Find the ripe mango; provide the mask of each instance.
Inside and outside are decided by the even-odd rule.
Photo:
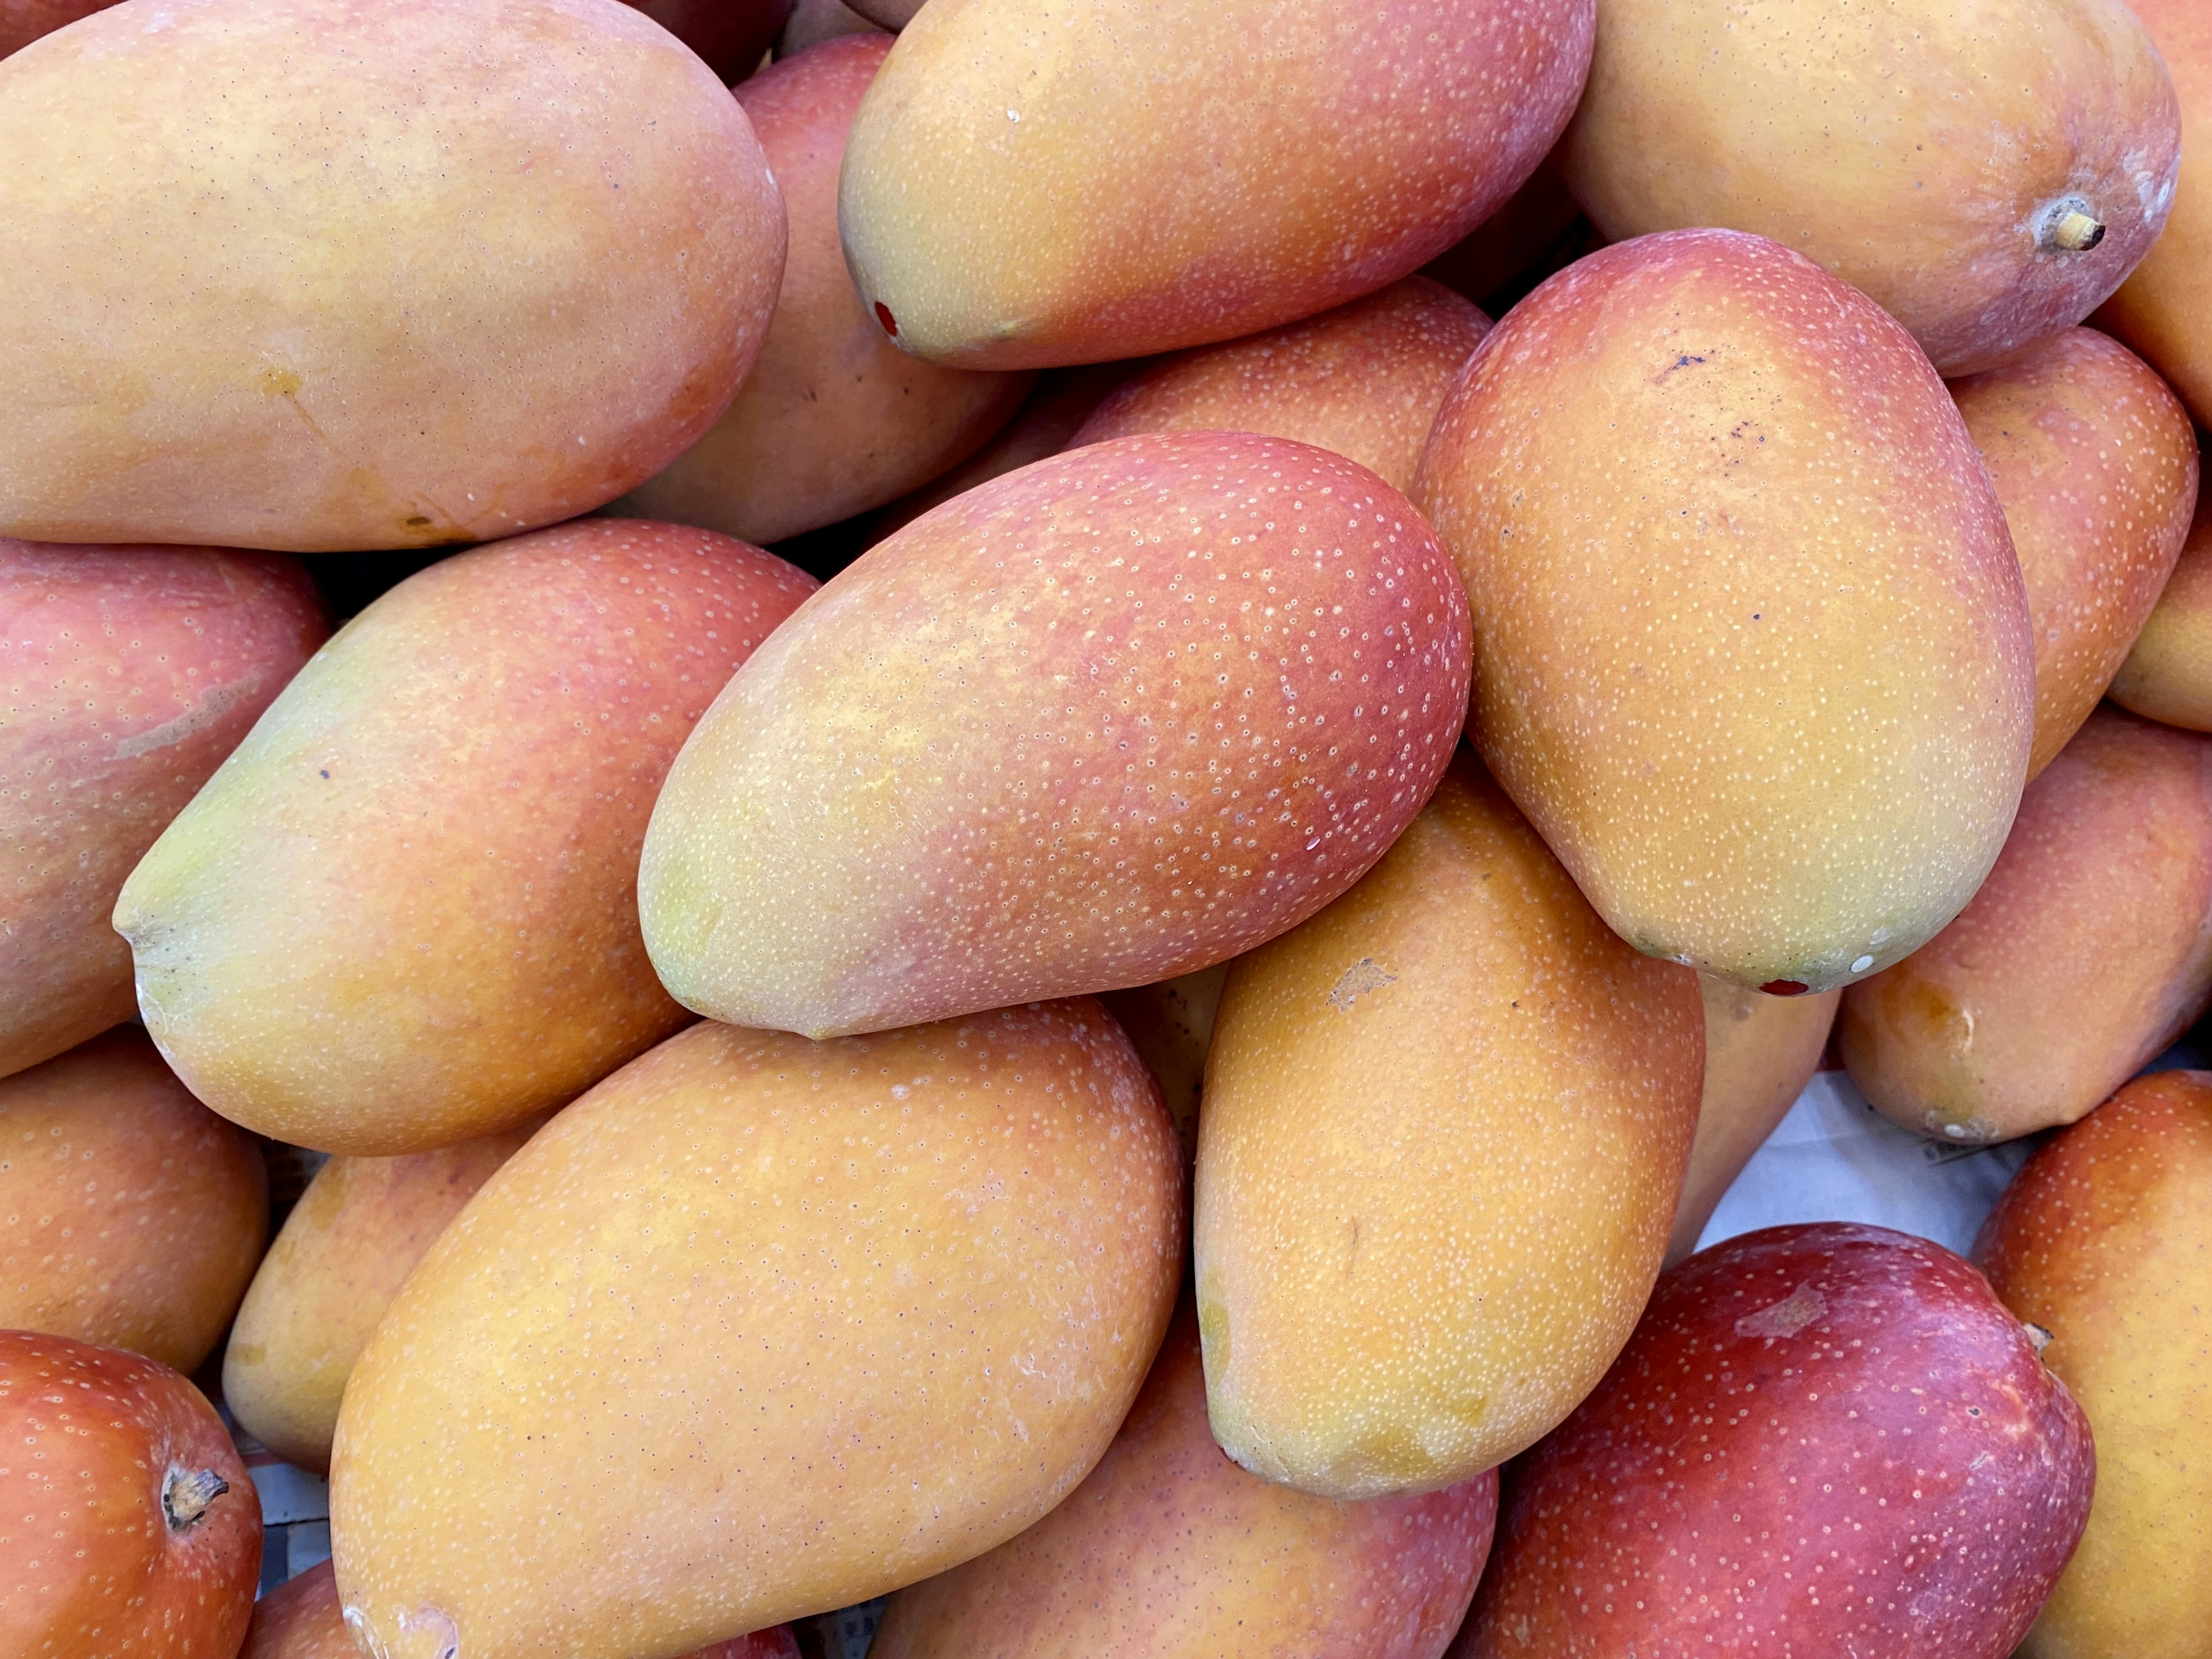
[[[137,1027],[126,1025],[0,1082],[0,1328],[42,1332],[140,1353],[183,1373],[194,1372],[221,1340],[258,1264],[269,1230],[266,1166],[251,1139],[191,1098]]]
[[[318,550],[447,544],[506,536],[594,508],[660,471],[720,415],[760,349],[785,255],[782,205],[744,113],[700,59],[638,11],[615,0],[192,0],[98,15],[0,63],[0,215],[15,235],[0,342],[9,462],[0,476],[0,534],[73,542],[156,541]]]
[[[1970,1143],[2002,1140],[2075,1121],[2096,1106],[2212,1006],[2212,741],[2101,708],[2028,790],[2002,856],[1974,899],[1945,932],[1904,963],[1845,992],[1837,1030],[1841,1055],[1867,1100],[1898,1123],[1930,1136]]]
[[[2133,272],[2095,317],[2095,321],[2143,356],[2175,388],[2199,425],[2212,425],[2212,15],[2197,0],[2128,0],[2168,65],[2179,98],[2184,156],[2166,227]]]
[[[2135,1079],[2097,1109],[2046,1143],[2016,1176],[1984,1224],[1974,1255],[2008,1309],[2049,1335],[2042,1359],[2077,1399],[2096,1437],[2099,1476],[2085,1535],[2020,1652],[2028,1659],[2204,1659],[2212,1646],[2212,1375],[2205,1364],[2212,1352],[2212,1073],[2171,1071]]]
[[[2130,711],[2167,725],[2200,732],[2212,732],[2212,495],[2200,492],[2196,516],[2178,562],[2109,690],[2112,700]]]
[[[1467,1480],[1518,1453],[1551,1431],[1597,1382],[1630,1333],[1657,1275],[1697,1121],[1704,1019],[1694,975],[1639,956],[1607,931],[1534,832],[1471,757],[1461,757],[1426,808],[1365,880],[1308,923],[1232,964],[1209,1054],[1196,1179],[1195,1274],[1212,1426],[1229,1456],[1261,1476],[1339,1500],[1431,1491]]]
[[[2035,642],[2036,718],[2028,777],[2039,774],[2084,721],[2117,673],[2165,587],[2188,534],[2198,494],[2200,458],[2188,415],[2163,381],[2134,355],[2104,334],[2077,327],[2041,341],[2004,365],[1953,384],[1953,396],[1990,473],[2021,566]]]
[[[240,1425],[289,1464],[326,1474],[343,1389],[358,1355],[409,1273],[471,1197],[541,1126],[536,1118],[496,1134],[396,1158],[333,1157],[316,1173],[253,1276],[228,1339],[222,1371],[223,1400]]]
[[[1976,373],[2085,318],[2121,284],[2159,236],[2173,199],[2182,131],[2173,83],[2149,35],[2120,0],[1889,0],[1814,9],[1726,0],[1597,0],[1596,46],[1587,91],[1559,152],[1569,185],[1602,234],[1615,240],[1692,227],[1719,227],[1774,238],[1869,296],[1904,324],[1946,377]]]
[[[1819,1067],[1842,994],[1837,991],[1797,997],[1772,996],[1705,974],[1698,976],[1705,1009],[1705,1059],[1696,1134],[1665,1253],[1668,1267],[1691,1255],[1723,1196],[1788,1112]]]
[[[1912,340],[1867,299],[1776,243],[1728,231],[1680,231],[1605,248],[1547,281],[1492,331],[1443,405],[1413,493],[1465,577],[1480,641],[1470,735],[1494,773],[1610,925],[1638,948],[1770,993],[1827,990],[1905,957],[1962,908],[1996,858],[2018,801],[2033,733],[2033,647],[2022,579],[1998,503],[1957,409]]]
[[[1020,368],[1113,360],[1234,338],[1329,309],[1409,275],[1474,228],[1531,173],[1559,135],[1580,92],[1591,46],[1591,0],[1313,0],[1160,6],[1149,0],[1097,0],[1073,9],[1048,0],[936,0],[907,26],[854,124],[841,186],[840,222],[855,283],[889,335],[921,358],[969,368]]]
[[[1426,277],[1413,276],[1332,312],[1246,338],[1179,354],[1141,370],[1110,393],[1073,437],[1071,447],[1140,432],[1217,429],[1260,432],[1314,445],[1357,461],[1400,491],[1408,489],[1443,394],[1491,325],[1475,305]]]
[[[694,524],[763,544],[839,521],[916,489],[967,456],[1006,422],[1029,389],[1030,377],[937,368],[898,350],[861,302],[847,270],[836,226],[837,175],[853,115],[892,43],[879,33],[842,37],[778,64],[736,88],[785,201],[790,241],[776,306],[758,360],[734,401],[709,431],[659,475],[625,496],[617,509],[634,516]]]
[[[1355,464],[1306,446],[1249,434],[1176,433],[1117,439],[1041,462],[956,498],[868,551],[792,617],[725,690],[671,770],[647,836],[638,885],[645,935],[660,978],[684,1004],[719,1020],[823,1036],[879,1030],[1018,1002],[1152,982],[1222,962],[1297,924],[1352,884],[1409,823],[1445,768],[1462,720],[1469,648],[1464,595],[1435,538],[1402,495]]]
[[[1490,1471],[1438,1492],[1367,1503],[1339,1503],[1260,1480],[1223,1459],[1209,1432],[1197,1324],[1185,1302],[1121,1432],[1084,1484],[1044,1520],[996,1550],[893,1596],[870,1650],[870,1659],[1299,1659],[1358,1654],[1364,1659],[1437,1659],[1463,1616],[1488,1551],[1497,1505],[1498,1476]]]
[[[59,1054],[134,1015],[130,951],[109,923],[117,895],[131,869],[328,634],[321,603],[303,567],[283,556],[202,549],[76,547],[0,540],[0,1077]]]
[[[635,861],[655,794],[678,747],[729,674],[814,585],[782,560],[707,532],[635,521],[592,519],[442,560],[392,589],[360,614],[294,679],[237,750],[158,840],[124,885],[113,921],[132,946],[141,1012],[165,1055],[200,1098],[238,1123],[296,1145],[368,1156],[425,1150],[496,1132],[569,1098],[686,1020],[653,979],[633,908]]]
[[[887,1592],[991,1549],[1051,1510],[1105,1452],[1166,1330],[1184,1258],[1181,1158],[1158,1092],[1123,1035],[1095,1002],[1082,1000],[831,1042],[704,1023],[669,1040],[562,1112],[479,1192],[413,1273],[363,1352],[346,1390],[333,1461],[331,1521],[337,1579],[356,1639],[377,1659],[623,1659],[672,1652]]]
[[[1620,1361],[1571,1419],[1515,1470],[1490,1565],[1454,1659],[1690,1654],[2007,1659],[2081,1535],[2098,1459],[2082,1413],[1978,1272],[1940,1245],[1878,1227],[1825,1223],[1766,1229],[1715,1245],[1668,1272]]]

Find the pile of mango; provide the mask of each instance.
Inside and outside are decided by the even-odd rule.
[[[2207,1658],[2212,1655],[2212,1072],[2138,1073],[2212,1006],[2212,508],[2199,511],[2199,425],[2212,420],[2212,5],[2163,0],[6,0],[0,16],[0,1654],[6,1659],[759,1659],[799,1652],[792,1622],[887,1595],[874,1659]],[[1972,1251],[1838,1220],[1698,1243],[1717,1202],[1827,1054],[1932,1152],[2041,1137]],[[330,1480],[331,1563],[257,1598],[261,1512],[231,1430]],[[289,1212],[272,1211],[269,1170],[295,1148],[327,1158]]]

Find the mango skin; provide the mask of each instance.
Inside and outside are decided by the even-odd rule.
[[[123,1026],[46,1063],[0,1081],[0,1328],[37,1331],[138,1352],[183,1373],[195,1372],[220,1341],[260,1260],[269,1228],[268,1178],[260,1151],[249,1138],[195,1101],[137,1027]]]
[[[346,1627],[331,1563],[326,1560],[266,1594],[254,1605],[252,1622],[238,1659],[362,1659]],[[684,1659],[800,1659],[800,1650],[788,1627],[778,1626],[699,1650]]]
[[[1989,471],[2023,571],[2035,647],[2036,718],[2027,776],[2039,773],[2079,729],[2120,668],[2164,589],[2189,532],[2201,483],[2197,444],[2187,412],[2156,374],[2123,346],[2101,333],[2076,327],[2039,342],[2003,366],[1952,384],[1953,396]]]
[[[1560,133],[1580,92],[1590,52],[1593,0],[1310,0],[1160,7],[1147,0],[1100,0],[1073,11],[1047,0],[933,0],[905,29],[854,123],[841,186],[839,222],[860,295],[902,347],[927,360],[972,368],[1036,368],[1123,358],[1235,338],[1331,308],[1408,276],[1477,226],[1530,174]]]
[[[1776,0],[1601,0],[1589,88],[1559,150],[1568,185],[1602,234],[1616,240],[1690,227],[1721,227],[1776,239],[1865,294],[1904,324],[1946,377],[1976,373],[2085,318],[2119,286],[2159,236],[2173,199],[2182,131],[2173,83],[2151,39],[2121,0],[1881,0],[1810,13]],[[2067,252],[2047,235],[2064,203],[2076,204],[2104,228],[2093,247]]]
[[[1680,1659],[1685,1656],[1911,1656],[1912,1659],[2008,1659],[2081,1534],[2099,1459],[2080,1407],[2038,1359],[2031,1340],[1968,1263],[1936,1244],[1882,1228],[1824,1223],[1766,1229],[1723,1242],[1668,1271],[1620,1360],[1573,1418],[1514,1471],[1492,1560],[1452,1659]]]
[[[2129,0],[2131,9],[2152,36],[2172,75],[2179,102],[2183,160],[2169,216],[2160,238],[2093,320],[2147,359],[2175,389],[2199,426],[2212,426],[2212,15],[2196,0]]]
[[[759,358],[734,401],[708,432],[659,475],[625,496],[617,509],[633,516],[694,524],[763,544],[842,520],[915,489],[964,458],[1002,427],[1028,392],[1030,377],[937,368],[898,350],[861,302],[846,268],[836,226],[837,175],[853,115],[892,44],[888,34],[856,34],[830,41],[770,68],[735,89],[784,198],[790,242],[775,308]]]
[[[1208,1430],[1197,1324],[1185,1302],[1115,1442],[1081,1486],[1036,1526],[987,1555],[896,1594],[885,1609],[869,1659],[1437,1659],[1464,1615],[1489,1548],[1498,1492],[1495,1471],[1433,1494],[1364,1504],[1335,1503],[1259,1480],[1223,1458]]]
[[[561,1114],[481,1190],[412,1275],[362,1354],[347,1389],[334,1456],[331,1517],[338,1584],[357,1641],[374,1659],[434,1659],[455,1636],[471,1659],[620,1659],[671,1652],[879,1595],[989,1550],[1049,1511],[1103,1455],[1161,1341],[1175,1302],[1184,1245],[1181,1158],[1158,1091],[1121,1031],[1094,1002],[1079,1000],[830,1043],[705,1023],[668,1041]]]
[[[2027,792],[2004,853],[1971,904],[1948,928],[1905,963],[1846,992],[1837,1026],[1838,1046],[1855,1082],[1874,1106],[1902,1126],[1936,1138],[1972,1144],[2010,1139],[2082,1118],[2212,1006],[2212,741],[2101,708]]]
[[[1351,885],[1395,839],[1441,776],[1457,736],[1470,650],[1464,599],[1447,559],[1404,497],[1356,465],[1309,447],[1249,434],[1178,433],[1117,439],[1042,462],[957,498],[872,550],[823,587],[732,679],[673,766],[653,813],[639,875],[641,912],[655,969],[680,1002],[715,1019],[823,1036],[878,1030],[1031,1000],[1149,983],[1220,963],[1298,923]]]
[[[2078,1401],[2096,1437],[2098,1483],[2083,1539],[2021,1650],[2027,1659],[2203,1659],[2212,1651],[2212,1073],[2173,1071],[2136,1079],[2086,1118],[2048,1141],[2014,1178],[1984,1224],[1973,1255],[2014,1314],[2051,1334],[2042,1359]]]
[[[1698,976],[1705,1011],[1705,1060],[1696,1134],[1667,1245],[1666,1267],[1689,1256],[1719,1202],[1753,1156],[1784,1119],[1819,1067],[1841,1000],[1840,991],[1796,997],[1771,996],[1705,974]]]
[[[1488,765],[1611,926],[1638,948],[1758,989],[1823,992],[1901,959],[1962,908],[1996,857],[2018,801],[2033,733],[2033,659],[2024,586],[2002,513],[1956,407],[1911,339],[1867,299],[1775,243],[1729,231],[1681,231],[1607,247],[1545,283],[1492,331],[1444,403],[1413,492],[1466,579],[1479,641],[1469,734]]]
[[[161,9],[106,11],[0,63],[0,211],[20,235],[0,326],[0,386],[8,388],[9,464],[0,481],[0,534],[71,542],[161,541],[307,550],[370,550],[487,540],[565,519],[606,502],[661,470],[720,416],[759,351],[785,257],[782,205],[743,112],[695,55],[637,10],[610,0],[166,0]]]
[[[2164,724],[2198,732],[2212,732],[2212,500],[2201,492],[2196,516],[2177,563],[2110,688],[2111,699],[2130,711]]]
[[[1346,1501],[1431,1491],[1469,1479],[1541,1439],[1597,1382],[1630,1333],[1656,1278],[1696,1123],[1703,1065],[1704,1014],[1694,975],[1638,955],[1607,930],[1533,831],[1469,756],[1460,758],[1420,817],[1362,884],[1297,930],[1233,963],[1215,1026],[1200,1124],[1194,1235],[1197,1295],[1213,1433],[1230,1457],[1261,1477]]]
[[[652,975],[633,908],[635,861],[655,794],[677,749],[731,672],[814,586],[811,578],[769,554],[709,532],[633,520],[584,520],[441,561],[388,592],[354,619],[297,677],[133,872],[116,905],[114,924],[132,945],[141,1012],[170,1063],[209,1106],[259,1133],[333,1152],[383,1156],[428,1149],[499,1131],[567,1100],[686,1022]]]
[[[302,566],[281,556],[161,547],[76,547],[0,540],[0,1077],[56,1056],[134,1015],[129,949],[108,922],[118,891],[138,860],[329,633],[321,602]]]
[[[1261,432],[1328,449],[1365,466],[1399,491],[1408,489],[1443,394],[1492,325],[1475,305],[1425,277],[1413,276],[1335,310],[1249,337],[1177,355],[1142,370],[1110,393],[1071,440],[1071,447],[1139,432],[1220,429]]]
[[[425,1152],[394,1158],[332,1158],[317,1172],[256,1271],[226,1342],[222,1371],[223,1400],[240,1425],[288,1463],[326,1474],[344,1385],[361,1350],[416,1264],[474,1194],[541,1126],[533,1119],[498,1133]]]

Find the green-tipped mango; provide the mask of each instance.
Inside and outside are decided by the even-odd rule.
[[[1462,721],[1470,649],[1463,592],[1434,537],[1401,494],[1356,464],[1310,447],[1255,434],[1196,432],[1120,438],[1041,462],[956,498],[870,550],[796,613],[732,680],[678,759],[653,814],[638,883],[645,934],[661,980],[686,1006],[729,1023],[828,1036],[884,1029],[1029,1000],[1149,984],[1227,960],[1302,921],[1358,879],[1417,812],[1446,766]]]
[[[2033,720],[2033,654],[2025,587],[2001,510],[1957,407],[1911,337],[1864,296],[1772,241],[1725,231],[1686,231],[1616,244],[1545,283],[1492,331],[1443,407],[1413,492],[1465,577],[1480,641],[1470,735],[1496,775],[1612,927],[1639,950],[1777,994],[1827,990],[1888,966],[1933,936],[1965,905],[1997,856],[2023,785]]]
[[[1627,1338],[1658,1274],[1698,1114],[1705,1016],[1694,974],[1638,955],[1611,934],[1504,793],[1468,756],[1457,761],[1428,807],[1364,881],[1310,921],[1231,966],[1208,1060],[1196,1179],[1195,1271],[1212,1424],[1223,1449],[1254,1474],[1347,1501],[1436,1490],[1498,1465],[1545,1436],[1594,1388]]]

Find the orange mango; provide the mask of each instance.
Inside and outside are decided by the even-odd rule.
[[[2135,713],[2167,725],[2200,732],[2212,732],[2212,500],[2200,494],[2196,516],[2179,560],[2110,688],[2112,700]]]
[[[1410,274],[1464,236],[1510,196],[1552,148],[1579,94],[1590,50],[1592,0],[1461,0],[1443,20],[1422,0],[1326,0],[1290,8],[1258,0],[1163,7],[1145,0],[1100,0],[1073,10],[1048,0],[934,0],[907,25],[854,124],[841,187],[840,221],[855,283],[889,334],[917,356],[968,368],[1036,368],[1116,359],[1231,339],[1337,307]]]

